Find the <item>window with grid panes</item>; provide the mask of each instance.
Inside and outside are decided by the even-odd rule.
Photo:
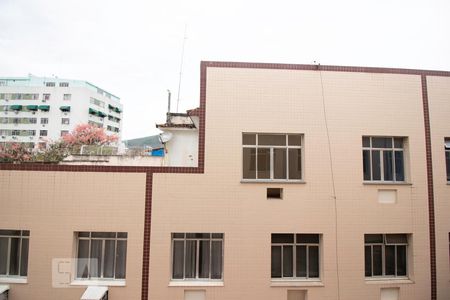
[[[296,279],[294,278],[300,279],[319,278],[319,262],[320,238],[319,234],[288,234],[280,233],[271,235],[271,275],[272,279]]]
[[[0,277],[26,277],[27,275],[28,262],[29,242],[30,231],[26,230],[0,230]]]
[[[223,276],[223,245],[224,237],[223,233],[172,233],[172,280],[222,280]]]
[[[396,182],[405,182],[405,174],[404,151],[405,138],[399,137],[362,137],[363,151],[363,175],[364,181]]]
[[[243,180],[280,181],[298,181],[302,180],[302,134],[271,134],[249,133],[244,133],[242,137],[243,151]]]
[[[407,234],[365,234],[364,238],[365,240],[365,277],[407,277],[407,262],[408,240]]]
[[[126,273],[127,238],[127,232],[76,232],[77,242],[77,278],[82,279],[125,279]]]

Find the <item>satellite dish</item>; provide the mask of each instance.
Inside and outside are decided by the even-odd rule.
[[[167,142],[172,138],[173,134],[169,132],[164,132],[160,134],[160,139],[162,143],[166,143]]]

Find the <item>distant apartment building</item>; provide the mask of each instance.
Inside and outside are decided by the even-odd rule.
[[[193,165],[188,156],[176,152],[183,144],[168,134],[164,139],[174,142],[167,147],[173,166],[123,166],[0,164],[0,290],[9,300],[37,299],[246,300],[448,300],[450,296],[450,200],[450,72],[356,67],[217,62],[201,62],[200,107],[182,115],[173,115],[158,127],[174,135],[183,130],[180,140],[195,134],[198,146]]]
[[[78,124],[87,123],[104,128],[107,134],[114,134],[118,136],[120,141],[122,125],[122,105],[119,98],[108,92],[86,81],[40,77],[30,75],[26,77],[0,77],[0,143],[7,143],[11,142],[26,143],[32,146],[42,146],[49,140],[56,140],[73,129]]]

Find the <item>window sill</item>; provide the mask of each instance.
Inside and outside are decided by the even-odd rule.
[[[408,186],[412,186],[413,184],[409,182],[392,182],[374,181],[363,181],[363,185],[388,185],[392,186],[399,185]]]
[[[25,277],[0,277],[0,283],[9,283],[26,284],[27,282],[27,278]]]
[[[266,183],[281,184],[305,184],[307,183],[303,180],[264,180],[246,179],[241,179],[240,183],[261,183],[268,184]]]
[[[297,279],[293,280],[279,279],[281,280],[272,279],[271,282],[271,286],[274,287],[323,287],[324,285],[321,280],[313,280],[309,279],[301,280]]]
[[[199,287],[218,286],[224,286],[224,282],[222,281],[197,281],[193,280],[187,281],[179,280],[181,281],[170,281],[168,287],[172,286],[177,287],[175,286],[188,287]]]
[[[406,277],[404,278],[365,278],[366,285],[367,284],[414,284],[415,282]]]
[[[100,286],[126,286],[126,281],[124,280],[85,280],[77,279],[79,280],[74,280],[69,284],[72,286],[89,286],[93,285]]]

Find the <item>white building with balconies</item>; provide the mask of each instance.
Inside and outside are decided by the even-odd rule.
[[[86,81],[41,77],[31,75],[27,77],[0,77],[0,143],[9,143],[13,142],[28,143],[32,146],[43,145],[49,141],[54,141],[75,128],[79,124],[87,123],[104,128],[108,135],[116,134],[121,142],[122,120],[122,113],[123,107],[118,97]]]

